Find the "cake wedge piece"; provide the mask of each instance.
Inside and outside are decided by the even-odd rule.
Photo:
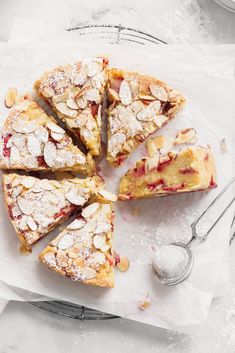
[[[12,108],[9,115],[4,122],[0,137],[0,169],[12,169],[38,171],[74,171],[89,175],[93,174],[95,170],[95,164],[90,154],[86,155],[77,147],[72,142],[72,140],[65,131],[58,125],[53,117],[47,115],[45,111],[34,101],[28,96],[22,96]]]
[[[113,200],[114,196],[105,190],[101,178],[97,176],[84,179],[77,178],[60,180],[39,179],[34,177],[21,175],[13,173],[3,175],[3,189],[5,202],[9,217],[17,234],[19,239],[26,249],[30,249],[34,244],[59,224],[63,222],[74,212],[78,210],[85,205],[88,201],[99,200],[102,202],[109,196]]]
[[[185,101],[184,97],[165,83],[155,78],[137,73],[111,68],[108,75],[108,95],[109,99],[108,120],[108,136],[107,159],[111,166],[116,167],[123,163],[136,148],[140,144],[150,135],[168,123],[180,109]]]
[[[80,61],[55,68],[45,73],[40,79],[36,81],[34,86],[38,94],[49,103],[58,116],[66,125],[84,144],[88,151],[94,156],[99,156],[101,151],[101,112],[107,78],[107,72],[106,67],[109,61],[105,58],[95,58],[91,60]]]
[[[119,187],[119,200],[125,200],[154,197],[193,191],[209,189],[216,187],[216,171],[213,156],[210,147],[205,148],[200,146],[192,146],[184,149],[178,152],[171,151],[164,155],[160,155],[158,151],[151,157],[144,158],[136,163],[136,167],[128,170],[128,171],[121,179]]]
[[[70,278],[74,281],[78,281],[90,285],[104,287],[114,287],[114,268],[115,260],[112,254],[112,246],[114,214],[111,203],[101,203],[95,202],[84,208],[74,221],[45,248],[38,257],[50,269],[60,274]]]

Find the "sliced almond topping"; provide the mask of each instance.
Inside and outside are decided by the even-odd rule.
[[[14,119],[12,123],[12,129],[17,132],[25,134],[30,133],[36,130],[37,127],[34,121],[29,121],[17,119]]]
[[[49,252],[44,255],[44,259],[47,264],[52,267],[57,267],[55,255],[53,252]]]
[[[57,247],[61,250],[65,250],[73,246],[74,244],[74,237],[70,234],[66,234],[59,240],[59,244],[58,242]]]
[[[117,200],[117,196],[108,191],[103,189],[104,190],[99,190],[99,194],[107,200],[114,202]]]
[[[90,101],[94,102],[99,103],[100,99],[99,90],[95,89],[96,88],[92,88],[88,90],[87,89],[85,96],[85,98],[89,101]]]
[[[87,279],[91,279],[96,277],[96,270],[93,269],[89,267],[84,267],[82,272],[83,276]]]
[[[68,98],[69,94],[69,92],[67,91],[64,93],[59,95],[53,96],[52,100],[55,105],[61,102],[65,103]]]
[[[83,109],[85,109],[86,108],[88,103],[86,98],[85,95],[84,96],[78,97],[76,100],[76,101],[78,108]]]
[[[27,221],[27,223],[29,227],[32,231],[36,231],[38,227],[38,226],[34,220],[31,216],[28,216]]]
[[[75,100],[71,98],[69,98],[66,102],[66,104],[69,108],[77,110],[75,109],[78,109],[78,106]]]
[[[22,197],[18,197],[17,199],[17,203],[19,207],[23,214],[27,215],[31,215],[33,212],[32,202],[27,200],[26,199]]]
[[[52,131],[58,134],[65,134],[65,130],[61,128],[61,127],[56,124],[52,122],[48,122],[46,125],[47,128]]]
[[[153,96],[158,99],[162,101],[167,101],[168,99],[168,95],[165,89],[164,88],[153,83],[152,82],[149,86],[150,91]]]
[[[22,177],[21,181],[20,182],[25,188],[29,189],[33,187],[36,181],[33,177]]]
[[[107,252],[110,248],[111,247],[107,244],[105,244],[99,249],[103,252]]]
[[[99,234],[101,235],[95,235],[93,238],[93,243],[95,248],[98,249],[99,249],[105,244],[106,240],[106,236],[102,234],[103,235]]]
[[[132,96],[131,89],[128,82],[126,80],[122,80],[121,85],[120,83],[119,95],[121,102],[124,105],[128,105],[132,103]]]
[[[159,152],[156,152],[152,157],[148,157],[145,162],[145,171],[148,172],[158,167],[159,160],[160,156]]]
[[[105,255],[101,252],[95,252],[93,255],[93,260],[94,262],[99,264],[101,265],[105,263]]]
[[[119,101],[120,99],[119,94],[114,90],[110,88],[108,88],[108,92],[111,98],[115,101]]]
[[[51,191],[55,189],[55,188],[52,182],[48,180],[44,179],[43,179],[39,181],[38,186],[42,189],[47,191]]]
[[[139,93],[139,98],[143,100],[152,101],[156,99],[155,97],[148,95],[146,95]]]
[[[196,134],[196,130],[193,128],[186,128],[188,129],[183,129],[178,132],[175,139],[174,143],[177,144],[189,143],[193,143],[195,142]]]
[[[53,167],[55,165],[55,161],[57,154],[56,148],[55,144],[49,141],[49,142],[46,143],[44,149],[44,158],[46,163],[49,167]]]
[[[164,115],[155,115],[153,121],[154,119],[154,121],[159,128],[163,127],[161,126],[169,119]]]
[[[127,257],[121,256],[120,255],[120,260],[117,264],[116,266],[118,270],[122,272],[126,272],[129,268],[130,264],[129,266],[129,261]]]
[[[86,198],[80,195],[78,195],[76,191],[72,189],[72,190],[69,191],[66,195],[66,199],[71,203],[77,205],[84,205],[86,201]]]
[[[11,108],[15,103],[15,99],[17,95],[17,89],[15,88],[9,88],[7,91],[5,99],[5,104],[7,108]]]
[[[88,77],[91,77],[95,75],[101,71],[102,69],[102,62],[100,61],[92,61],[87,63]]]
[[[69,230],[74,230],[83,228],[85,224],[86,223],[84,219],[76,219],[66,228]]]
[[[89,218],[91,216],[97,211],[99,207],[99,203],[94,203],[90,205],[83,209],[82,213],[81,214],[85,219]]]
[[[49,98],[53,97],[54,95],[54,90],[48,87],[44,87],[42,90],[42,93],[44,97]]]
[[[30,154],[36,157],[41,155],[41,144],[40,140],[37,139],[34,135],[30,134],[27,138],[27,147]]]
[[[34,132],[35,135],[37,139],[39,139],[41,142],[46,143],[48,140],[49,136],[48,131],[45,127],[41,126],[39,126]]]
[[[86,66],[82,66],[79,71],[80,72],[72,72],[70,79],[72,84],[74,84],[80,86],[84,84],[87,78],[87,68]]]
[[[56,132],[51,132],[51,137],[56,141],[60,141],[64,138],[64,134],[54,133]]]
[[[70,109],[66,104],[66,103],[61,102],[56,104],[56,109],[61,113],[69,117],[70,118],[76,118],[78,114],[77,110]]]

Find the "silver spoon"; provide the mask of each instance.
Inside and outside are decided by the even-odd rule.
[[[194,240],[198,240],[200,242],[204,242],[207,238],[209,234],[215,226],[232,204],[235,199],[235,178],[233,178],[202,213],[196,221],[191,224],[192,236],[189,242],[185,244],[180,242],[174,242],[168,246],[178,247],[180,248],[175,251],[179,250],[183,251],[187,259],[185,264],[181,271],[172,277],[167,276],[166,273],[159,270],[159,266],[158,269],[155,262],[154,267],[156,273],[156,277],[159,282],[163,284],[168,286],[172,286],[176,285],[180,283],[189,277],[192,271],[194,261],[194,257],[191,249],[189,248]],[[233,231],[230,242],[230,245],[234,236]],[[234,226],[234,219],[231,226],[231,230]]]

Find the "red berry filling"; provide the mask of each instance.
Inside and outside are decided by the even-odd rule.
[[[183,168],[179,169],[179,172],[182,174],[191,174],[198,173],[194,168],[190,167],[185,167],[187,168]]]
[[[76,206],[74,205],[69,205],[69,206],[62,208],[59,212],[54,215],[54,219],[61,218],[69,214],[75,209],[76,209]]]
[[[91,113],[94,118],[97,116],[99,105],[94,102],[92,102],[91,105]]]
[[[169,155],[168,154],[169,159],[165,160],[166,161],[159,162],[157,169],[158,172],[159,170],[159,172],[164,170],[166,166],[170,164],[173,159],[173,156]]]
[[[12,134],[7,134],[7,135],[3,137],[3,156],[9,158],[10,158],[11,149],[9,148],[7,148],[7,144],[9,140],[12,136]]]
[[[140,177],[145,174],[145,166],[144,164],[136,168],[134,168],[134,176],[139,177]]]
[[[44,159],[44,156],[38,156],[37,158],[38,166],[41,167],[48,167]]]
[[[211,177],[210,184],[210,188],[214,188],[218,186],[217,185],[214,179],[213,174]]]
[[[164,182],[162,178],[155,181],[156,182],[149,183],[147,184],[147,188],[151,191],[153,191],[157,189],[160,184],[161,186]]]
[[[121,165],[125,160],[126,158],[125,154],[118,154],[116,160],[117,165]]]
[[[185,183],[183,181],[182,183],[172,186],[163,186],[163,187],[162,189],[166,191],[173,192],[174,192],[181,189],[185,187]]]

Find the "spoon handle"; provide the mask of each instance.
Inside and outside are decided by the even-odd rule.
[[[201,214],[198,219],[191,224],[192,232],[192,238],[190,244],[193,239],[197,238],[203,241],[205,240],[211,231],[222,217],[225,213],[228,210],[235,200],[235,176],[217,196],[210,204]]]

